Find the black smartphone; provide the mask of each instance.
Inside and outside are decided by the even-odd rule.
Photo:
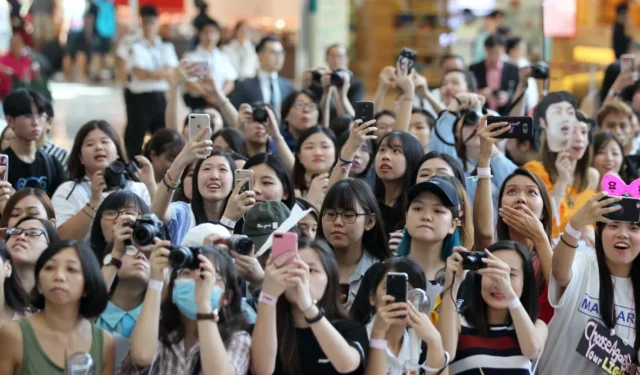
[[[355,104],[355,120],[362,120],[363,123],[374,119],[374,103],[371,101],[357,101]]]
[[[502,134],[497,137],[503,139],[524,139],[533,140],[534,136],[533,121],[532,117],[524,116],[507,116],[503,117],[499,116],[492,116],[487,118],[487,125],[502,122],[507,122],[511,127],[510,131]]]
[[[417,52],[411,49],[407,48],[403,48],[400,53],[398,60],[401,69],[406,67],[408,73],[411,73],[412,69],[414,69],[417,55]]]
[[[394,297],[395,299],[393,303],[403,302],[407,302],[408,275],[405,273],[388,272],[386,276],[386,294]]]
[[[614,203],[608,207],[615,205],[619,205],[621,207],[619,210],[603,215],[604,217],[613,221],[628,222],[637,223],[635,222],[640,222],[640,199],[628,197],[624,197],[619,201]],[[609,197],[605,197],[605,199]]]

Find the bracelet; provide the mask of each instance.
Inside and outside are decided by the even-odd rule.
[[[506,302],[509,309],[514,309],[519,307],[520,305],[521,307],[521,303],[520,299],[516,298],[513,299]]]
[[[175,186],[176,185],[178,184],[172,179],[170,175],[169,170],[167,170],[166,175],[168,178],[171,184]]]
[[[163,281],[157,280],[150,280],[148,284],[148,289],[155,290],[156,290],[160,292],[162,291],[164,285]]]
[[[477,168],[477,175],[490,176],[491,174],[491,168],[479,168],[481,167]]]
[[[491,179],[494,177],[491,175],[475,175],[477,176],[472,176],[468,177],[472,182],[476,182],[481,179]]]
[[[177,189],[180,185],[181,183],[180,181],[174,182],[172,178],[170,176],[168,172],[164,175],[169,179],[170,184],[167,184],[164,178],[163,179],[164,183],[165,181],[165,185],[170,186],[173,188]]]
[[[89,201],[88,203],[87,201],[86,206],[89,208],[93,211],[95,211],[93,212],[97,211],[97,208],[91,205]]]
[[[94,218],[95,217],[91,215],[84,210],[84,209],[83,207],[80,211],[82,212],[91,219],[93,220]]]
[[[339,160],[341,163],[346,165],[347,164],[352,164],[353,162],[353,160],[350,161],[342,159],[343,158],[339,157]]]
[[[448,352],[444,351],[445,360],[444,364],[441,368],[437,369],[436,368],[432,368],[426,365],[426,361],[425,360],[425,364],[420,367],[425,370],[427,372],[436,372],[436,374],[440,374],[446,369],[449,364],[450,360],[450,356]],[[370,342],[372,341],[374,340],[370,340]],[[371,343],[370,346],[371,348]]]
[[[164,177],[162,181],[162,182],[166,187],[169,190],[167,191],[171,191],[175,192],[178,188],[179,187],[173,187],[168,184],[165,179]]]
[[[219,221],[220,224],[230,229],[234,229],[236,225],[237,222],[232,220],[228,218],[223,216]]]
[[[578,240],[580,240],[582,236],[582,231],[577,230],[571,226],[570,222],[568,222],[565,227],[564,233]]]
[[[263,303],[268,305],[271,306],[276,306],[278,299],[278,298],[268,294],[261,292],[259,296],[259,303]]]
[[[370,339],[369,343],[369,347],[374,349],[385,350],[386,350],[387,346],[388,346],[388,342],[387,340],[377,339]]]
[[[570,244],[563,238],[564,232],[563,235],[560,236],[560,240],[567,246],[571,248],[576,249],[578,248],[578,245],[576,245],[574,246]]]
[[[324,318],[324,314],[325,314],[324,310],[321,306],[318,310],[318,312],[317,316],[311,319],[308,319],[305,317],[306,322],[310,325],[318,322]]]

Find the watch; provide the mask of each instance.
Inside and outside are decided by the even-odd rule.
[[[218,322],[219,318],[219,313],[218,309],[214,309],[211,313],[197,313],[196,316],[197,320],[213,320],[214,322]]]
[[[103,262],[103,266],[107,266],[111,265],[115,266],[118,270],[120,269],[122,265],[122,261],[119,259],[113,257],[112,254],[107,254],[104,259]]]

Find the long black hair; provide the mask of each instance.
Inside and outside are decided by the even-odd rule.
[[[325,317],[331,322],[346,318],[340,302],[339,273],[337,263],[330,247],[325,241],[319,240],[314,240],[304,236],[299,238],[298,243],[298,249],[310,248],[315,251],[327,276],[327,286],[321,299],[317,302],[317,306],[324,309]],[[280,356],[285,375],[293,375],[300,374],[299,363],[298,348],[296,336],[296,329],[291,311],[292,305],[283,294],[278,300],[276,307],[278,353]]]
[[[254,155],[248,159],[243,168],[246,169],[259,165],[264,164],[271,168],[282,183],[284,192],[288,194],[287,198],[282,200],[289,209],[293,209],[295,202],[295,192],[292,178],[287,167],[279,157],[268,152],[269,153],[262,153]]]
[[[198,178],[199,172],[205,160],[215,156],[221,156],[228,162],[233,182],[234,173],[237,168],[235,162],[229,154],[214,151],[207,158],[199,160],[194,169],[192,183],[192,200],[191,205],[197,225],[208,222],[209,221],[204,208],[204,200],[198,188]],[[228,199],[232,192],[232,190],[225,199],[225,208],[227,203]]]
[[[375,264],[367,270],[361,282],[360,286],[349,313],[350,318],[365,325],[368,323],[375,312],[374,306],[371,306],[370,297],[376,294],[377,288],[387,273],[392,272],[407,273],[409,284],[414,288],[418,288],[426,291],[427,285],[426,276],[422,268],[416,261],[409,257],[395,257],[382,262]]]
[[[16,313],[23,316],[29,307],[29,298],[21,283],[13,266],[13,261],[4,241],[0,240],[0,257],[1,263],[9,262],[13,268],[11,276],[5,278],[3,287],[5,303]]]
[[[539,308],[538,292],[535,274],[532,261],[528,251],[524,246],[517,242],[509,240],[504,240],[496,243],[488,247],[487,250],[492,253],[499,251],[514,251],[521,257],[523,264],[523,287],[520,301],[532,322],[536,322],[538,318]],[[471,280],[471,302],[469,306],[462,311],[462,315],[473,327],[477,329],[480,336],[488,336],[490,329],[488,321],[488,306],[481,294],[482,285],[482,276],[474,272],[466,280]],[[509,323],[512,321],[509,315]]]
[[[598,272],[600,284],[599,292],[600,308],[600,313],[602,320],[607,328],[614,329],[616,324],[616,318],[614,310],[614,287],[609,268],[606,262],[606,257],[602,240],[602,233],[606,225],[604,222],[597,222],[595,233],[595,249],[598,266]],[[635,311],[640,311],[640,257],[636,256],[631,265],[631,269],[630,273],[633,295]],[[636,324],[635,329],[636,338],[633,346],[635,351],[640,350],[640,324]]]
[[[363,212],[369,217],[375,219],[375,225],[369,230],[365,230],[362,239],[363,248],[370,254],[380,260],[389,259],[392,255],[388,245],[388,237],[385,231],[383,218],[375,197],[369,186],[362,180],[349,178],[338,182],[328,191],[321,208],[317,236],[320,238],[324,238],[322,222],[322,218],[327,209],[340,209],[346,211],[352,211],[357,213],[357,203],[361,206]]]
[[[330,129],[317,125],[306,130],[300,134],[295,151],[295,160],[293,170],[293,179],[295,188],[299,189],[302,191],[306,190],[305,172],[306,171],[300,160],[300,155],[304,142],[311,136],[318,133],[323,133],[330,139],[334,146],[334,163],[338,159],[337,154],[338,153],[337,142],[334,132]]]

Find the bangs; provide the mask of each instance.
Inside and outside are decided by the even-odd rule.
[[[343,183],[341,184],[337,184],[329,190],[323,204],[323,212],[329,209],[341,209],[347,211],[357,211],[357,204],[360,203],[361,207],[366,213],[370,214],[367,209],[362,203],[358,201],[358,194],[349,184]]]
[[[128,208],[132,208],[137,209],[144,214],[150,214],[150,209],[143,200],[133,193],[128,191],[117,191],[107,196],[100,207],[102,211],[109,210],[118,210]]]
[[[402,139],[401,134],[394,131],[394,132],[390,133],[381,141],[379,146],[378,148],[384,145],[384,146],[391,147],[397,147],[401,148],[403,147],[403,143]]]

